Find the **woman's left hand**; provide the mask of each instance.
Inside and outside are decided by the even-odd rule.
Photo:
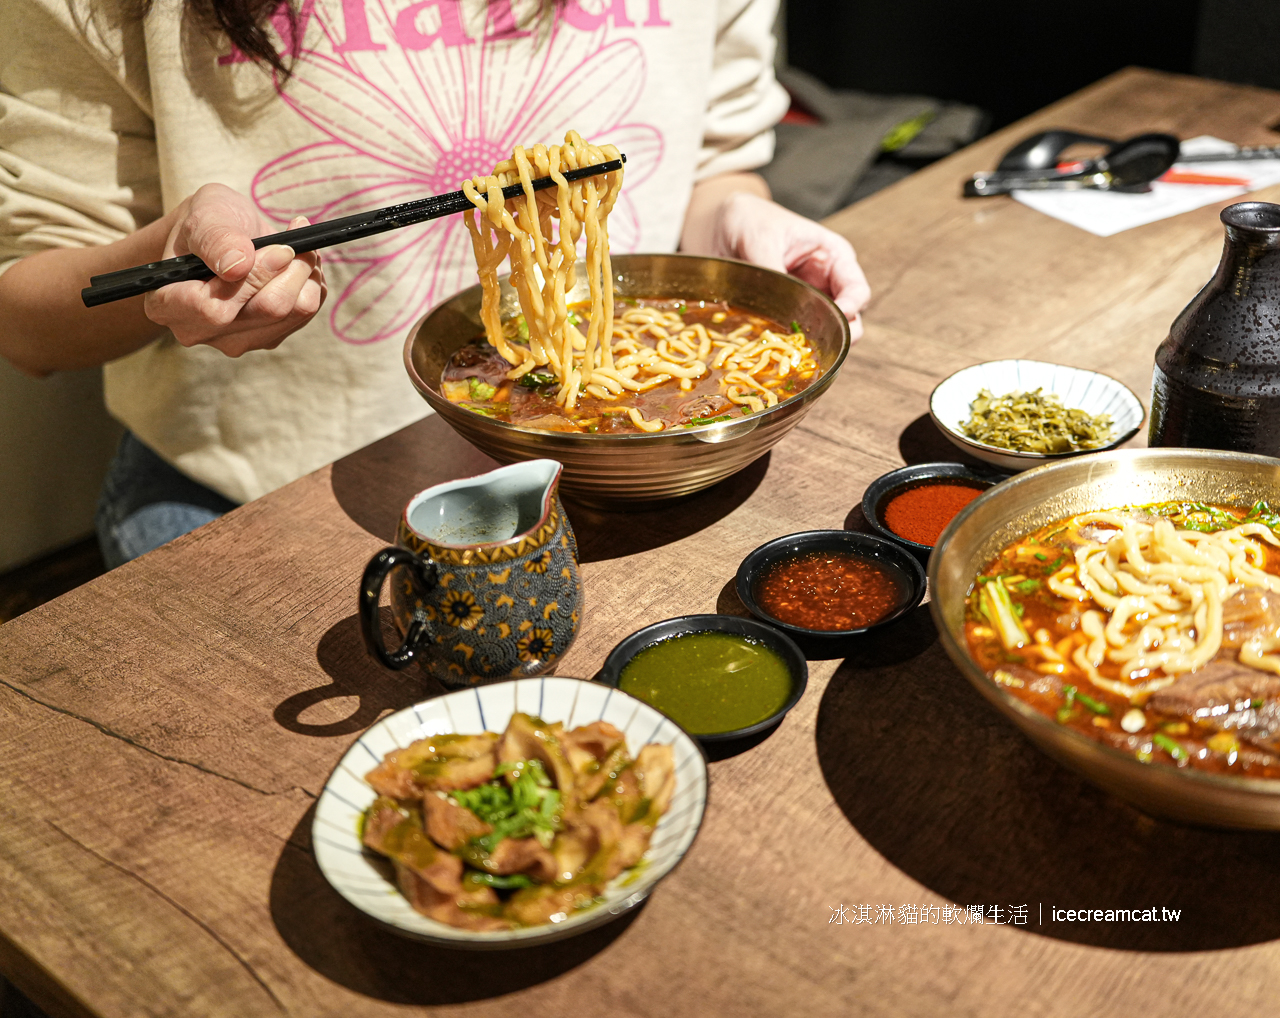
[[[853,340],[862,334],[861,312],[870,301],[870,289],[850,243],[842,236],[769,200],[744,191],[734,191],[720,202],[715,214],[710,239],[713,254],[735,258],[794,275],[828,294],[849,319]]]

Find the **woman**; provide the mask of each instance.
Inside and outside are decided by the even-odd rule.
[[[589,141],[614,143],[629,156],[623,196],[610,221],[614,250],[673,250],[738,257],[799,275],[830,293],[854,323],[870,295],[852,250],[842,238],[773,204],[755,169],[772,157],[772,127],[788,105],[771,72],[776,0],[308,0],[274,10],[265,0],[200,0],[135,9],[136,0],[5,0],[0,15],[0,353],[32,375],[104,363],[107,406],[129,429],[104,488],[97,521],[107,563],[120,563],[425,415],[400,363],[400,345],[409,325],[429,307],[476,280],[466,233],[458,216],[325,251],[324,260],[276,244],[254,252],[254,236],[449,190],[508,155],[514,143],[553,142],[574,127]],[[96,309],[84,309],[78,295],[90,276],[187,252],[198,254],[218,275]]]

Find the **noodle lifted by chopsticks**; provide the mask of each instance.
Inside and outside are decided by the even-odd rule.
[[[722,371],[719,393],[744,413],[759,412],[780,402],[776,389],[789,373],[808,381],[818,369],[812,350],[798,324],[788,336],[745,324],[726,333],[698,324],[686,325],[680,312],[648,307],[630,307],[616,319],[606,222],[621,188],[622,170],[569,183],[563,171],[620,158],[615,146],[593,146],[571,130],[562,146],[515,147],[512,158],[497,165],[492,175],[464,182],[462,189],[479,210],[467,216],[483,292],[481,315],[488,340],[513,367],[506,377],[513,380],[547,367],[559,383],[554,402],[565,411],[573,410],[583,394],[609,403],[674,380],[683,392],[713,371]],[[499,267],[510,256],[510,281],[517,294],[527,332],[528,346],[516,342],[504,329],[500,314]],[[576,284],[576,244],[586,232],[585,269],[591,295],[586,336],[576,326],[582,320],[568,309],[565,296]],[[662,420],[646,420],[637,406],[602,409],[602,414],[626,414],[636,428],[649,433],[664,429]],[[535,176],[550,176],[558,186],[538,193],[531,186]],[[501,188],[520,182],[525,193],[506,204]]]
[[[569,183],[562,172],[619,158],[617,147],[588,145],[575,131],[569,131],[563,146],[515,147],[512,158],[496,165],[491,176],[465,181],[462,188],[481,213],[466,216],[483,289],[482,318],[489,341],[513,367],[509,377],[518,378],[537,367],[549,366],[561,384],[556,403],[572,409],[583,385],[607,383],[612,372],[613,294],[606,222],[621,188],[622,170]],[[511,254],[510,282],[516,291],[529,334],[529,348],[517,350],[504,338],[499,310],[498,267]],[[585,229],[587,243],[585,265],[591,296],[590,324],[585,338],[570,320],[565,295],[576,283],[576,244]],[[518,181],[525,190],[507,209],[501,189]],[[537,193],[531,186],[534,176],[551,176],[558,187]],[[552,218],[559,218],[559,228],[553,240]],[[535,265],[543,281],[538,287]]]

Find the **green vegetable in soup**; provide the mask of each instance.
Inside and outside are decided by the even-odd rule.
[[[496,387],[490,384],[483,382],[480,378],[473,377],[469,379],[469,392],[471,400],[482,401],[491,400],[496,393]]]
[[[1006,650],[1013,650],[1026,645],[1031,640],[1020,620],[1016,607],[999,577],[990,579],[981,586],[980,593],[980,608],[983,614],[997,631]]]
[[[690,427],[732,420],[732,415],[728,414],[719,415],[719,416],[695,418],[691,418],[689,422],[683,426]]]
[[[1260,522],[1273,530],[1280,530],[1280,515],[1264,500],[1260,500],[1253,505],[1250,511],[1245,517],[1244,522]]]
[[[1188,758],[1187,752],[1180,743],[1169,737],[1162,734],[1155,734],[1151,737],[1155,744],[1170,754],[1175,760],[1180,761]]]
[[[1081,703],[1094,713],[1098,715],[1111,715],[1111,710],[1107,705],[1087,695],[1077,692],[1075,699]]]
[[[557,378],[551,374],[530,371],[517,380],[521,386],[529,388],[539,388],[556,384]]]

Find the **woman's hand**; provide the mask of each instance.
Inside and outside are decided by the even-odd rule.
[[[863,332],[859,315],[870,299],[870,289],[850,243],[838,234],[769,200],[744,192],[734,192],[721,203],[713,234],[716,253],[792,274],[828,294],[849,319],[856,339]]]
[[[143,306],[148,319],[170,329],[183,346],[209,345],[234,358],[254,349],[274,349],[290,334],[303,326],[317,313],[327,293],[318,253],[296,254],[286,245],[270,245],[255,251],[251,239],[277,231],[277,226],[261,216],[248,198],[221,184],[204,185],[167,216],[172,224],[164,246],[163,259],[193,252],[218,273],[212,280],[176,282],[145,295]],[[291,229],[309,224],[303,216],[288,224]]]
[[[99,365],[134,352],[157,338],[167,326],[186,347],[206,343],[231,356],[274,347],[316,314],[326,295],[319,258],[314,252],[297,256],[287,246],[271,245],[255,252],[251,238],[278,232],[278,225],[260,216],[249,199],[222,185],[206,185],[164,216],[111,244],[78,248],[52,248],[26,256],[0,274],[0,354],[21,371],[39,377],[53,372]],[[213,280],[175,283],[148,294],[86,309],[79,294],[93,276],[186,253],[195,253],[219,273]],[[304,226],[308,220],[298,217],[289,226]]]
[[[842,236],[769,200],[763,180],[754,174],[729,174],[700,182],[691,201],[682,240],[682,249],[694,253],[736,258],[792,274],[828,294],[849,319],[853,340],[862,335],[861,312],[870,300],[870,289],[851,245]]]

